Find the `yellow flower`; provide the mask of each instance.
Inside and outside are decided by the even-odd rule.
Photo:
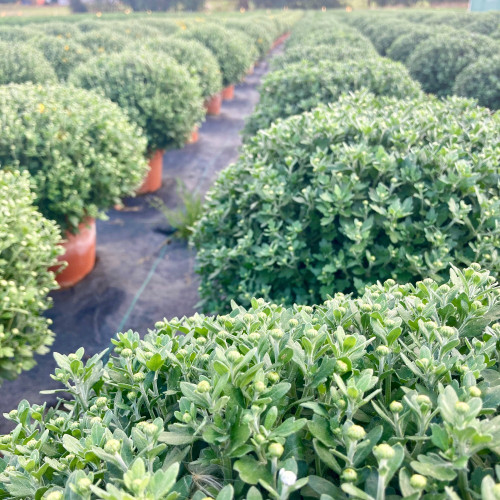
[[[64,48],[65,51],[69,51],[70,47],[67,45],[65,45]]]
[[[38,109],[39,113],[43,113],[45,109],[45,108],[44,104],[40,103],[38,105]]]

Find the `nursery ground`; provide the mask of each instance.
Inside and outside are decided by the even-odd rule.
[[[198,284],[194,269],[194,252],[188,248],[186,243],[168,236],[169,228],[163,215],[149,205],[152,194],[125,200],[124,210],[110,210],[107,221],[98,221],[97,263],[93,272],[75,287],[53,293],[54,305],[47,315],[53,320],[52,330],[57,334],[52,350],[67,354],[83,346],[88,356],[107,348],[116,332],[132,329],[143,334],[159,320],[193,314],[199,298],[197,291]],[[176,179],[180,178],[189,189],[204,194],[214,180],[218,172],[236,159],[241,142],[239,133],[243,127],[245,117],[251,113],[259,97],[257,88],[262,76],[268,71],[268,62],[261,62],[252,75],[236,88],[234,101],[224,101],[220,116],[208,118],[201,128],[199,142],[174,151],[167,152],[164,157],[163,186],[154,196],[160,196],[170,208],[176,207]],[[55,402],[55,396],[39,395],[40,390],[61,387],[49,377],[56,367],[52,354],[37,357],[37,366],[14,381],[5,381],[1,389],[0,413],[16,408],[20,400],[27,399],[32,403]],[[0,433],[6,432],[11,424],[0,417]]]

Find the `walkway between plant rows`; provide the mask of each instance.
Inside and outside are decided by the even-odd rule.
[[[163,215],[149,205],[150,195],[125,200],[125,210],[108,212],[109,220],[97,222],[98,240],[96,269],[73,289],[53,292],[54,306],[47,314],[53,321],[52,329],[57,335],[51,350],[67,354],[83,346],[87,357],[108,347],[111,339],[119,331],[135,330],[143,334],[159,320],[193,314],[198,300],[198,281],[194,272],[195,255],[186,243],[166,237],[168,225]],[[262,77],[269,69],[266,61],[257,65],[254,73],[236,88],[234,101],[224,101],[220,116],[207,118],[200,130],[199,142],[174,151],[167,152],[164,157],[163,186],[155,195],[161,197],[171,209],[176,206],[176,178],[182,179],[188,188],[204,194],[213,182],[219,172],[237,158],[241,140],[239,135],[245,119],[252,111],[259,98],[257,89]],[[39,395],[40,390],[62,387],[49,377],[56,367],[52,354],[37,357],[37,366],[14,381],[5,381],[0,389],[0,414],[10,411],[23,399],[39,404],[46,400],[50,404],[56,401],[56,396]],[[10,423],[0,416],[0,434],[10,429]],[[281,51],[279,46],[273,53]]]

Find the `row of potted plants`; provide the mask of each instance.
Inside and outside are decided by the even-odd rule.
[[[141,195],[161,188],[163,151],[178,147],[197,139],[197,129],[206,113],[217,115],[223,99],[233,99],[234,88],[261,54],[252,41],[264,28],[259,29],[253,38],[245,33],[245,25],[257,26],[258,18],[248,18],[238,26],[222,27],[213,22],[176,21],[174,30],[170,21],[158,23],[151,33],[146,33],[147,26],[136,21],[120,24],[123,31],[116,35],[116,24],[111,22],[96,26],[84,25],[84,31],[75,32],[78,28],[73,25],[48,25],[44,38],[7,44],[0,66],[0,81],[5,84],[30,82],[44,84],[52,102],[32,103],[32,94],[37,90],[31,87],[22,99],[24,91],[11,87],[8,91],[20,98],[4,105],[16,110],[14,114],[4,117],[4,126],[13,132],[3,137],[5,163],[29,170],[40,183],[35,190],[41,201],[43,197],[42,191],[51,193],[51,211],[61,211],[56,219],[66,236],[66,260],[71,264],[57,276],[61,286],[72,286],[90,271],[95,261],[95,217],[99,211],[115,204],[123,196],[134,194],[138,172],[141,177],[144,171],[143,161],[138,160],[137,155],[145,154],[149,161],[149,172],[137,192]],[[105,172],[105,159],[81,164],[81,176],[89,183],[89,191],[97,192],[105,201],[95,209],[82,197],[75,201],[82,189],[68,182],[74,175],[58,181],[58,169],[51,179],[42,176],[39,163],[30,159],[39,153],[39,149],[9,149],[12,141],[22,143],[28,130],[38,136],[44,134],[38,130],[42,123],[61,128],[67,116],[52,111],[56,107],[68,111],[69,102],[57,102],[57,93],[65,93],[55,83],[59,77],[68,85],[86,89],[118,104],[132,123],[140,128],[133,135],[145,134],[146,149],[128,134],[113,138],[112,143],[124,142],[135,151],[128,161],[121,163],[131,177],[123,184],[119,177],[109,178],[108,183],[116,186],[110,190],[90,174],[90,165]],[[109,136],[102,134],[75,136],[98,152],[109,143]],[[36,126],[23,128],[17,124],[14,132],[12,125],[18,112]],[[77,160],[60,147],[58,152],[70,168]],[[48,170],[54,160],[49,156],[43,160]],[[81,212],[77,215],[69,212],[77,204]],[[47,148],[45,140],[38,142],[38,148]],[[120,163],[124,156],[118,153],[114,155]],[[74,92],[75,100],[83,95],[78,92]],[[36,42],[40,50],[32,47]],[[48,218],[54,214],[46,211]],[[81,269],[72,272],[77,265]],[[29,118],[32,113],[37,119]]]
[[[71,287],[93,270],[96,258],[96,218],[102,217],[106,209],[119,203],[123,197],[155,191],[161,187],[163,152],[168,149],[181,147],[188,141],[193,141],[193,132],[208,113],[219,114],[222,99],[230,99],[234,83],[241,79],[261,53],[237,42],[235,33],[211,23],[195,23],[192,31],[177,29],[182,35],[165,36],[158,29],[153,38],[147,36],[129,43],[119,51],[112,51],[83,58],[69,71],[56,63],[72,49],[73,37],[58,38],[47,28],[47,38],[41,38],[42,49],[55,47],[52,60],[28,45],[4,42],[6,50],[0,65],[4,85],[0,85],[0,161],[2,177],[2,208],[0,228],[5,238],[0,247],[0,294],[5,302],[2,311],[0,361],[0,378],[12,378],[21,370],[33,366],[33,354],[48,351],[42,346],[50,344],[52,335],[41,313],[51,304],[46,295],[55,288],[54,274],[60,287]],[[27,241],[32,254],[25,268],[15,262],[26,254],[22,247]],[[45,245],[36,253],[30,242],[38,243],[43,237]],[[9,190],[22,191],[8,200]],[[61,40],[69,49],[59,51]],[[26,307],[22,301],[29,296],[31,300]],[[32,272],[38,275],[33,279],[25,277]],[[25,241],[22,236],[23,226],[27,234]],[[63,27],[53,26],[56,34]],[[64,238],[47,222],[56,226]],[[85,33],[101,31],[101,27]],[[223,71],[219,62],[225,60]]]

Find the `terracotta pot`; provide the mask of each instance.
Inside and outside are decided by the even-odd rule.
[[[95,219],[89,218],[79,225],[77,234],[66,232],[65,239],[61,244],[65,250],[65,254],[58,257],[59,262],[66,261],[67,265],[62,271],[58,273],[58,266],[55,266],[50,269],[56,273],[56,280],[61,288],[68,288],[73,286],[80,281],[91,272],[95,265],[96,255],[96,228]]]
[[[142,185],[137,192],[137,194],[143,194],[157,191],[161,187],[162,183],[162,174],[163,160],[164,150],[157,150],[152,157],[149,162],[149,171]]]
[[[223,89],[222,94],[223,101],[224,100],[232,100],[234,97],[234,93],[235,89],[234,85],[231,85]]]
[[[193,144],[199,141],[199,130],[198,126],[196,126],[191,133],[191,134],[186,144]]]
[[[222,102],[222,96],[221,91],[205,101],[204,105],[208,115],[213,115],[215,116],[220,114]]]

